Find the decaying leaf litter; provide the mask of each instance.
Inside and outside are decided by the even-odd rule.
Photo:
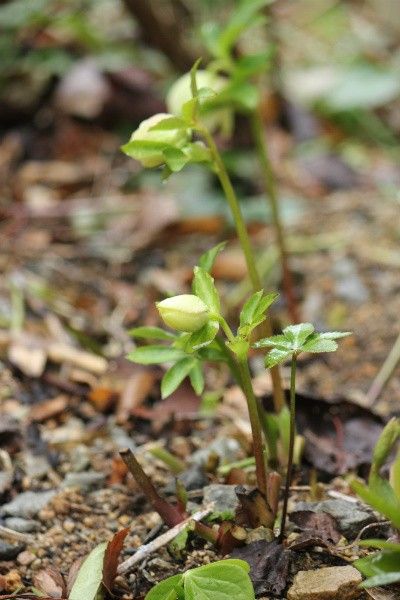
[[[153,450],[155,446],[168,449],[182,465],[181,477],[192,501],[201,503],[208,487],[221,481],[223,465],[245,459],[251,446],[245,400],[223,370],[206,374],[217,399],[226,386],[223,402],[208,413],[186,384],[168,399],[160,400],[161,368],[133,366],[122,357],[134,347],[127,331],[136,324],[157,325],[154,303],[161,295],[185,293],[190,288],[191,266],[206,248],[228,237],[228,248],[215,267],[216,281],[232,307],[244,299],[236,284],[246,275],[232,232],[219,212],[203,214],[173,179],[160,191],[147,188],[126,192],[136,169],[119,154],[120,139],[107,131],[62,116],[57,139],[49,138],[50,149],[36,161],[35,148],[21,161],[27,143],[19,133],[10,132],[2,142],[5,179],[2,232],[3,359],[2,377],[1,478],[3,537],[1,583],[5,591],[35,584],[34,575],[46,570],[47,583],[40,583],[52,597],[64,597],[69,570],[99,543],[108,541],[119,529],[130,527],[120,559],[127,562],[136,549],[156,539],[166,530],[128,474],[117,452],[125,446],[134,450],[157,489],[167,497],[174,498],[173,475]],[[297,472],[289,507],[299,536],[293,536],[290,568],[285,556],[277,558],[271,539],[252,540],[264,548],[255,581],[257,593],[279,596],[297,571],[323,566],[346,565],[359,555],[357,544],[341,544],[342,536],[353,543],[362,527],[384,528],[366,508],[352,527],[346,521],[354,497],[343,475],[356,468],[366,474],[371,453],[385,419],[396,411],[397,380],[393,377],[372,412],[365,393],[396,335],[398,250],[395,227],[398,206],[378,186],[371,173],[377,161],[387,161],[382,171],[391,173],[391,160],[366,152],[368,166],[357,173],[357,184],[350,190],[328,193],[322,180],[305,178],[302,164],[289,154],[287,136],[275,128],[271,134],[275,168],[293,214],[288,234],[303,319],[317,323],[320,328],[352,329],[355,336],[344,343],[341,354],[316,361],[307,356],[299,360],[299,430],[305,438],[304,466]],[[140,597],[159,579],[183,570],[220,558],[214,548],[195,536],[186,551],[164,547],[149,552],[140,568],[117,577],[114,590],[120,598]],[[273,288],[277,278],[276,254],[271,250],[272,228],[257,216],[251,219],[252,239],[270,266],[269,285]],[[252,365],[256,390],[269,406],[271,389],[268,377],[254,355]],[[287,321],[284,303],[273,312],[276,326]],[[269,579],[268,556],[282,567]],[[230,486],[242,483],[240,469],[228,476]],[[214,194],[213,183],[198,174],[199,184]],[[327,503],[313,513],[316,500]],[[89,137],[97,142],[88,148],[84,143]],[[257,194],[258,183],[247,182]],[[247,546],[234,552],[243,557]]]

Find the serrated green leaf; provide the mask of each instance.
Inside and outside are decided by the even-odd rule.
[[[185,153],[188,159],[192,163],[202,163],[211,161],[211,153],[209,149],[205,146],[203,142],[199,141],[194,142],[190,143],[185,146]]]
[[[179,574],[168,578],[162,581],[152,588],[145,597],[145,600],[179,600],[179,596],[177,590],[182,589],[182,585],[183,575]]]
[[[201,395],[203,393],[205,384],[204,379],[201,363],[200,362],[196,362],[189,374],[190,381],[193,389],[197,395]]]
[[[183,119],[178,117],[172,116],[166,118],[159,122],[157,124],[150,128],[150,131],[164,131],[180,129],[189,129],[187,122]]]
[[[185,356],[184,352],[180,349],[166,346],[161,346],[153,345],[151,346],[145,346],[137,348],[132,351],[127,355],[127,359],[139,364],[147,365],[156,364],[179,360]]]
[[[73,586],[69,595],[69,600],[96,600],[100,588],[102,583],[103,575],[103,569],[104,557],[107,546],[107,542],[103,542],[94,548],[87,557],[80,568]]]
[[[220,347],[213,342],[210,345],[202,348],[197,353],[200,358],[205,361],[216,362],[225,362],[226,358],[225,354],[221,351]]]
[[[171,146],[164,149],[162,153],[165,159],[166,164],[173,173],[178,172],[183,169],[186,164],[190,162],[190,157],[186,155],[183,151],[177,148]]]
[[[232,561],[220,561],[191,570],[185,573],[184,580],[185,600],[233,600],[254,600],[255,596],[252,584],[248,574],[243,567],[231,562]]]
[[[196,266],[194,269],[193,290],[194,294],[198,296],[217,316],[220,312],[220,300],[218,292],[215,286],[213,277],[201,267]]]
[[[321,339],[333,339],[333,340],[345,337],[352,335],[352,332],[341,332],[336,331],[332,332],[322,332],[318,334]]]
[[[189,374],[196,363],[196,359],[192,357],[185,357],[175,363],[164,375],[161,382],[161,394],[163,399],[172,394]]]
[[[265,356],[265,364],[266,368],[270,368],[275,366],[279,364],[285,360],[291,357],[292,353],[290,350],[283,349],[279,348],[274,348]]]
[[[337,351],[338,345],[334,340],[328,339],[321,339],[319,334],[313,334],[303,345],[300,349],[304,352],[317,353],[330,352]]]
[[[192,352],[200,349],[210,344],[215,338],[218,333],[220,326],[218,320],[210,320],[199,330],[191,334],[187,339],[185,343],[185,350],[188,352]]]
[[[274,293],[263,296],[263,291],[259,291],[252,295],[243,306],[240,316],[240,321],[239,334],[248,337],[253,330],[260,324],[262,323],[265,318],[265,313],[268,308],[274,301],[279,294]]]
[[[240,326],[252,324],[252,322],[258,306],[262,298],[263,294],[263,290],[254,293],[245,303],[241,311],[240,316]]]
[[[281,335],[276,335],[265,338],[260,339],[255,343],[253,345],[254,348],[270,348],[277,347],[283,349],[291,350],[292,348],[291,342],[283,335],[279,334]]]
[[[299,323],[301,324],[291,325],[283,329],[283,333],[286,338],[290,341],[294,350],[299,349],[303,346],[307,339],[314,331],[314,326],[310,323]]]
[[[168,148],[168,147],[173,148],[173,146],[170,146],[164,142],[153,141],[147,140],[132,140],[121,146],[121,150],[128,156],[137,160],[142,160],[147,158],[153,156],[155,152],[161,152]]]
[[[161,328],[153,326],[143,326],[132,329],[128,332],[132,337],[142,339],[151,339],[168,340],[172,340],[176,338],[176,335]]]
[[[213,266],[216,258],[220,252],[224,250],[227,242],[223,241],[201,255],[199,262],[199,266],[209,273]]]

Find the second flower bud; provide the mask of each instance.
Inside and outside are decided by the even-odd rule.
[[[156,304],[158,310],[161,317],[165,324],[173,329],[184,332],[194,332],[199,330],[206,324],[210,317],[210,311],[206,304],[196,295],[187,294],[183,294],[166,299]]]

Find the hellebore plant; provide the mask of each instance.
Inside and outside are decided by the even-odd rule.
[[[225,166],[212,135],[206,124],[207,114],[206,108],[210,99],[215,99],[219,94],[208,86],[199,88],[197,80],[198,60],[190,73],[190,96],[185,90],[180,92],[181,103],[179,116],[166,113],[155,115],[144,121],[132,135],[130,141],[121,148],[129,156],[141,162],[144,167],[163,166],[163,177],[167,178],[173,173],[178,172],[191,163],[203,163],[217,175],[231,211],[240,243],[245,257],[249,276],[254,292],[258,292],[263,287],[256,263],[254,254],[238,200]],[[279,369],[275,366],[271,371],[275,408],[277,412],[282,408],[284,401]],[[172,89],[170,94],[172,109],[178,110],[178,93]],[[263,322],[263,335],[270,335],[273,330],[267,317]],[[204,83],[206,78],[215,84],[215,76],[208,74],[200,76],[200,82]],[[197,141],[191,141],[194,134],[201,139]],[[222,80],[216,79],[220,86]]]
[[[336,339],[348,336],[351,332],[334,332],[316,333],[311,323],[303,323],[286,327],[281,334],[260,340],[254,344],[254,348],[271,348],[265,359],[265,367],[270,368],[287,360],[291,359],[290,394],[290,428],[288,460],[280,536],[281,542],[284,537],[289,494],[292,475],[294,448],[295,444],[296,386],[296,377],[297,359],[300,354],[306,352],[312,353],[331,352],[335,351],[338,347]]]
[[[222,243],[201,257],[199,266],[195,266],[192,287],[193,293],[172,297],[158,303],[157,308],[164,323],[179,333],[171,333],[155,327],[148,328],[140,327],[132,330],[131,334],[136,338],[165,340],[170,342],[170,346],[160,345],[141,346],[128,355],[129,359],[142,364],[173,363],[163,377],[161,384],[162,397],[169,396],[188,376],[196,393],[201,394],[204,388],[203,363],[207,361],[221,361],[227,363],[233,375],[243,391],[247,401],[252,431],[258,488],[263,494],[267,494],[267,477],[263,448],[262,429],[259,416],[259,409],[252,385],[248,361],[252,333],[265,319],[266,312],[276,298],[277,294],[264,295],[262,290],[253,294],[244,305],[240,314],[240,323],[235,335],[222,315],[219,295],[209,271],[218,252],[224,247]]]
[[[262,420],[263,414],[254,393],[249,366],[249,354],[254,330],[263,323],[267,310],[276,298],[276,294],[265,295],[262,290],[254,293],[245,303],[240,313],[238,330],[234,333],[222,314],[219,295],[209,271],[218,252],[223,249],[222,243],[201,257],[199,266],[195,266],[191,294],[172,297],[157,304],[159,313],[165,324],[179,332],[174,334],[155,327],[132,329],[131,334],[137,338],[168,341],[170,345],[153,345],[138,347],[127,356],[132,361],[143,364],[172,363],[161,381],[161,392],[163,397],[169,396],[188,376],[196,393],[201,394],[204,388],[203,363],[207,361],[221,361],[227,364],[246,398],[251,426],[258,488],[265,498],[269,497],[266,456],[271,456],[264,448]],[[283,539],[292,469],[295,438],[295,401],[297,356],[303,352],[330,352],[337,349],[336,339],[350,334],[337,332],[325,333],[315,333],[312,324],[305,323],[284,328],[283,334],[262,339],[252,346],[256,348],[271,348],[265,359],[266,368],[270,368],[288,358],[292,360],[290,395],[290,417],[287,473],[280,538]],[[267,448],[270,441],[266,435]]]
[[[354,564],[367,579],[362,585],[367,588],[385,585],[400,581],[400,446],[390,469],[389,481],[380,476],[380,471],[400,438],[400,418],[393,418],[387,424],[381,434],[375,447],[367,486],[356,479],[351,482],[352,488],[361,498],[365,502],[391,522],[394,532],[393,539],[388,541],[378,539],[364,540],[358,545],[379,549],[378,552],[364,558],[358,559]]]

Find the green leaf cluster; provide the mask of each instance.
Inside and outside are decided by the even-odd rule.
[[[227,600],[232,597],[238,600],[254,600],[255,596],[253,586],[248,574],[249,566],[247,562],[236,559],[226,559],[187,571],[183,574],[173,576],[160,582],[146,595],[145,600],[200,600]]]
[[[393,418],[385,427],[375,447],[372,465],[367,486],[356,479],[351,482],[351,486],[361,499],[390,521],[395,529],[400,529],[400,448],[391,468],[390,482],[379,475],[379,470],[400,438],[400,418]],[[361,545],[376,548],[381,551],[358,560],[354,564],[367,578],[363,585],[367,587],[380,586],[400,581],[400,544],[376,540],[364,540]]]
[[[332,352],[337,350],[338,346],[335,340],[352,334],[349,332],[327,332],[319,333],[315,332],[314,327],[311,323],[303,323],[289,326],[284,329],[281,335],[277,335],[262,339],[255,343],[254,348],[271,348],[266,357],[265,364],[268,369],[280,363],[294,355],[298,355],[303,352],[317,353],[326,352]]]

